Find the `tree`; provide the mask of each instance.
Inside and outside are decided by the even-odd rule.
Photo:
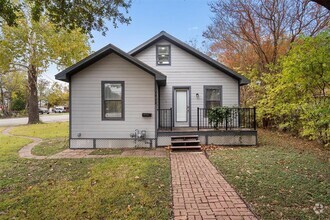
[[[65,105],[67,106],[69,102],[69,92],[67,88],[66,87],[62,87],[59,83],[55,82],[51,87],[51,88],[48,95],[47,94],[47,99],[49,106],[54,106]]]
[[[291,43],[296,41],[299,36],[303,34],[307,36],[314,36],[329,26],[330,16],[330,12],[322,6],[308,0],[219,0],[209,4],[214,15],[212,23],[202,35],[211,41],[210,51],[217,56],[219,60],[252,80],[250,85],[241,88],[242,95],[240,101],[249,106],[255,105],[265,91],[266,82],[262,80],[264,74],[274,74],[277,67],[278,60],[289,52]]]
[[[26,76],[24,73],[20,72],[13,72],[5,74],[0,74],[0,95],[1,99],[0,101],[2,108],[3,114],[6,116],[11,116],[12,114],[12,110],[20,111],[21,110],[25,110],[27,97],[26,96]]]
[[[18,21],[20,16],[18,14],[24,13],[25,5],[29,5],[31,12],[31,20],[38,23],[45,16],[58,29],[74,30],[78,29],[83,33],[87,33],[91,35],[91,31],[94,30],[101,31],[104,35],[108,29],[104,22],[111,21],[115,29],[118,25],[118,23],[127,24],[131,21],[130,17],[126,17],[123,11],[128,13],[128,9],[131,5],[131,0],[24,0],[17,1],[5,0],[0,0],[0,16],[9,26],[19,25]]]
[[[27,73],[28,89],[29,92],[28,107],[29,124],[39,123],[38,104],[38,96],[37,87],[38,75],[42,74],[52,62],[61,68],[71,65],[86,56],[89,52],[88,37],[79,30],[76,29],[69,31],[62,29],[57,29],[56,26],[51,23],[46,16],[40,16],[38,23],[33,19],[35,7],[27,0],[25,1],[21,1],[20,13],[18,14],[19,18],[16,20],[17,26],[2,25],[0,44],[0,50],[12,55],[13,58],[10,63],[10,69],[18,69]],[[0,60],[1,64],[2,63],[7,61]]]
[[[313,139],[317,139],[321,141],[325,144],[329,144],[330,138],[330,100],[329,96],[330,88],[330,61],[329,57],[330,51],[330,30],[318,34],[316,37],[302,37],[292,44],[292,48],[286,57],[282,58],[280,69],[277,74],[272,76],[266,75],[264,81],[267,81],[266,91],[263,97],[258,103],[259,114],[270,118],[279,128],[295,132]]]
[[[42,103],[47,103],[47,98],[49,91],[49,86],[50,82],[48,80],[44,79],[40,79],[39,78],[37,87],[38,89],[38,96],[39,104],[40,108],[42,105]]]
[[[299,35],[304,34],[307,36],[314,36],[329,25],[330,16],[330,12],[319,5],[308,0],[219,0],[210,4],[211,10],[214,14],[211,24],[203,35],[212,42],[211,48],[212,52],[218,53],[220,61],[229,55],[233,57],[242,56],[238,61],[243,59],[252,61],[251,65],[255,67],[261,72],[268,71],[268,64],[276,64],[280,56],[287,53],[290,45]],[[241,67],[239,61],[231,66],[244,71]],[[255,62],[258,66],[254,66]]]

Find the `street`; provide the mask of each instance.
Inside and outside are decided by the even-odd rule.
[[[64,122],[69,120],[69,114],[48,114],[50,115],[45,114],[44,115],[40,115],[40,119],[41,121],[46,123],[53,122]],[[27,117],[24,117],[20,118],[16,118],[0,119],[0,127],[11,126],[20,125],[24,125],[28,123],[28,119]]]

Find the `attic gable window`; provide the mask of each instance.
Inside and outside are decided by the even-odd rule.
[[[124,120],[124,99],[125,101],[124,94],[124,82],[122,81],[103,81],[102,84],[102,119],[105,120]]]
[[[170,45],[157,45],[156,48],[156,53],[157,65],[170,65],[171,63],[171,62]]]

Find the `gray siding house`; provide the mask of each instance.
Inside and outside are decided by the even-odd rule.
[[[248,79],[163,31],[154,37],[127,53],[110,44],[56,75],[55,78],[69,83],[70,93],[70,148],[110,148],[133,147],[149,147],[166,146],[171,144],[171,137],[176,136],[198,135],[201,144],[234,145],[255,145],[257,141],[257,134],[255,120],[255,108],[240,108],[240,87],[249,83]],[[224,106],[229,107],[230,117],[224,119],[216,129],[208,118],[208,110],[218,106]]]

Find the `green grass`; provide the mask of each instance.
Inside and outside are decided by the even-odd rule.
[[[71,159],[43,160],[23,159],[18,157],[17,151],[24,145],[31,141],[23,138],[5,137],[1,135],[0,154],[0,219],[110,219],[170,219],[170,203],[171,199],[170,188],[170,173],[169,160],[165,158],[114,158],[92,159]],[[62,131],[57,131],[53,128],[63,128],[65,125],[49,124],[45,127],[41,125],[17,127],[15,131],[23,135],[44,136],[56,138],[65,136]],[[41,126],[46,133],[52,127],[52,131],[59,136],[39,133],[35,131],[42,131]]]
[[[64,150],[69,148],[68,145],[68,139],[66,138],[54,138],[52,139],[46,139],[42,141],[39,145],[35,146],[32,150],[32,154],[40,156],[49,156],[60,152]]]
[[[68,137],[68,133],[69,129],[68,126],[68,122],[62,122],[58,123],[48,123],[32,125],[19,126],[12,129],[10,133],[12,134],[24,136],[28,136],[40,138],[44,139],[53,138],[57,138]]]
[[[0,128],[0,182],[2,178],[1,172],[7,169],[11,169],[12,168],[12,164],[7,162],[9,161],[7,160],[14,161],[17,159],[18,152],[21,148],[23,146],[28,144],[32,142],[31,140],[23,138],[15,138],[3,135],[2,132],[5,128]],[[0,191],[0,196],[1,194],[1,189]]]
[[[316,203],[322,203],[325,207],[324,213],[320,217],[320,219],[330,219],[330,164],[328,151],[317,148],[314,143],[303,140],[296,139],[291,137],[273,132],[259,130],[258,132],[260,143],[260,147],[223,148],[219,150],[209,151],[210,159],[215,166],[223,173],[225,177],[240,193],[262,219],[319,219],[312,209]]]
[[[97,149],[90,153],[90,155],[119,155],[124,151],[121,149]]]

